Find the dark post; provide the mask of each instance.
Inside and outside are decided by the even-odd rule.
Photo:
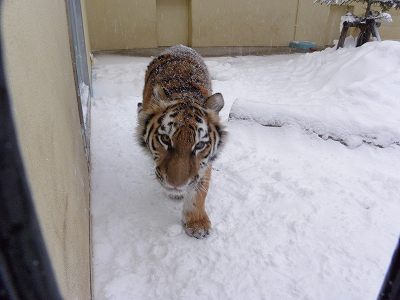
[[[345,21],[344,23],[343,21],[343,25],[340,37],[338,43],[338,44],[336,49],[343,48],[344,46],[345,39],[347,35],[348,30],[350,27],[349,22]]]
[[[360,32],[358,36],[356,47],[362,46],[362,45],[366,43],[370,40],[371,34],[375,25],[375,20],[373,19],[367,19],[365,23],[363,24],[359,24]]]

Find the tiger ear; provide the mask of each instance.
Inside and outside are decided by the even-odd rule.
[[[154,97],[158,102],[162,102],[167,100],[167,97],[164,88],[160,85],[156,85],[155,87],[154,85],[153,92]]]
[[[217,113],[223,108],[224,104],[224,99],[221,93],[217,93],[213,95],[209,97],[208,97],[205,103],[205,107],[214,111]]]

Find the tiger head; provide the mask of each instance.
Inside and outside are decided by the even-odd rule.
[[[149,151],[155,161],[155,173],[156,177],[171,198],[181,199],[192,190],[198,190],[210,162],[214,161],[222,147],[226,133],[221,126],[218,114],[225,104],[222,95],[218,93],[208,97],[202,105],[189,99],[168,99],[162,89],[155,88],[153,100],[151,104],[147,106],[138,103],[138,130],[137,135],[142,146]]]

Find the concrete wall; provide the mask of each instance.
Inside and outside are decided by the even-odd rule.
[[[287,46],[292,39],[313,41],[320,45],[327,45],[332,44],[332,39],[339,39],[339,28],[340,16],[346,12],[346,7],[330,6],[314,4],[312,0],[282,0],[278,1],[268,0],[139,0],[86,0],[87,4],[89,28],[92,47],[93,51],[104,50],[116,50],[158,47],[181,43],[196,47],[249,46]],[[400,40],[400,18],[399,13],[394,12],[394,23],[382,26],[382,38]],[[188,23],[187,28],[184,21],[188,17]],[[186,31],[188,36],[185,42]]]
[[[354,9],[354,7],[350,6],[330,6],[329,11],[328,21],[325,30],[324,41],[323,39],[322,45],[333,45],[333,41],[339,39],[340,35],[340,28],[341,16],[344,16],[347,12],[355,10]]]
[[[88,166],[85,156],[76,96],[69,41],[65,2],[61,0],[44,0],[40,1],[18,0],[4,0],[2,7],[2,21],[1,28],[3,34],[7,77],[11,95],[19,139],[25,165],[41,227],[60,288],[65,299],[90,299],[89,205],[89,183]]]
[[[330,12],[330,7],[326,6],[318,5],[314,4],[312,0],[299,0],[298,11],[295,30],[295,40],[306,40],[315,42],[319,45],[324,45],[325,43],[326,27],[330,27],[329,26],[328,20]]]
[[[196,47],[219,46],[287,46],[289,41],[293,39],[296,9],[293,5],[293,0],[268,1],[262,0],[235,1],[227,0],[193,0],[191,13],[192,17],[192,46]]]
[[[157,46],[157,34],[156,27],[157,23],[156,4],[156,0],[86,0],[87,6],[87,12],[90,41],[91,46],[93,50],[115,50],[137,48],[152,48]]]
[[[171,46],[177,44],[189,44],[189,0],[156,0],[157,22],[157,46]]]
[[[392,23],[384,23],[380,28],[380,33],[383,39],[396,40],[400,40],[400,10],[395,10],[397,11],[391,11],[390,14],[392,15],[393,21]]]

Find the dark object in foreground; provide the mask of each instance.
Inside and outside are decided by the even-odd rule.
[[[385,278],[379,295],[377,300],[396,300],[400,299],[400,240],[399,240],[390,265]]]
[[[19,149],[12,117],[11,106],[7,91],[2,56],[2,47],[0,38],[0,299],[61,299],[42,237],[27,182]]]

